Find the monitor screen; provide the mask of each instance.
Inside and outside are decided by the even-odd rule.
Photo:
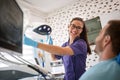
[[[23,38],[22,40],[23,30],[23,13],[21,9],[15,0],[0,0],[0,52],[4,51],[5,52],[16,53],[21,55],[22,53],[22,42]]]

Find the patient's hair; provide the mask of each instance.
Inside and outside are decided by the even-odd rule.
[[[117,54],[117,56],[120,51],[120,20],[110,20],[108,23],[109,27],[106,29],[106,33],[104,33],[110,35],[112,44],[112,48],[113,52]]]

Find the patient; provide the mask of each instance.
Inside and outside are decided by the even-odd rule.
[[[96,44],[95,51],[100,57],[100,62],[96,65],[91,68],[83,74],[81,78],[78,80],[120,80],[120,34],[119,36],[120,32],[120,20],[110,20],[107,24],[101,31],[99,34],[99,35],[96,39]]]

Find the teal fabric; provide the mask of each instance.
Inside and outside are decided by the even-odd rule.
[[[91,68],[86,71],[79,80],[120,80],[120,64],[118,64],[117,59],[117,57],[114,58],[109,60],[103,61],[102,61]]]
[[[24,44],[29,46],[36,47],[38,46],[38,43],[35,41],[29,38],[25,35],[24,36]]]

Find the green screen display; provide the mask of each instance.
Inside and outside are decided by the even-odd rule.
[[[97,18],[93,18],[85,21],[86,27],[87,25],[87,29],[88,33],[87,31],[88,39],[90,45],[95,43],[95,40],[98,35],[100,30],[102,29],[100,19],[99,17],[95,17]]]

